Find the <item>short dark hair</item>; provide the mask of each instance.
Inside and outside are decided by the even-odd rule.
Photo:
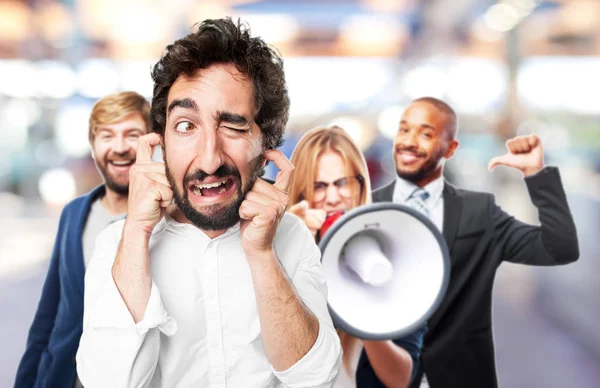
[[[236,66],[237,70],[253,82],[254,99],[255,105],[254,120],[261,129],[263,136],[263,148],[268,149],[278,148],[283,142],[283,134],[289,115],[289,107],[290,103],[283,68],[283,60],[275,50],[258,37],[250,37],[250,27],[238,20],[237,24],[229,18],[223,19],[207,19],[200,24],[197,31],[192,33],[168,46],[159,61],[152,69],[152,76],[154,84],[151,113],[152,131],[164,135],[168,94],[171,87],[180,75],[192,76],[198,69],[203,69],[217,63],[230,63]]]
[[[425,102],[435,107],[439,111],[445,114],[448,118],[448,125],[446,128],[446,134],[449,140],[455,139],[458,131],[458,119],[456,114],[454,110],[445,102],[439,99],[432,97],[422,97],[414,100],[411,103]]]

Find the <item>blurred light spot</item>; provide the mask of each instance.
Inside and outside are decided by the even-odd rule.
[[[76,76],[74,72],[66,63],[57,61],[42,61],[38,63],[39,72],[38,75],[38,82],[39,92],[42,96],[60,99],[69,97],[74,94],[76,87]]]
[[[55,124],[55,134],[57,143],[64,153],[71,156],[80,157],[87,155],[90,150],[88,136],[88,126],[89,118],[92,108],[91,106],[82,104],[71,104],[65,106],[58,111]]]
[[[347,17],[342,23],[339,29],[339,38],[344,49],[344,52],[348,55],[392,55],[401,51],[410,34],[407,26],[392,16],[380,14],[378,15],[358,15]]]
[[[548,111],[555,111],[568,110],[578,114],[587,115],[600,115],[600,74],[597,70],[600,65],[600,59],[592,57],[583,58],[561,57],[528,58],[521,66],[517,78],[517,84],[518,90],[526,105],[538,109]]]
[[[452,106],[459,112],[469,114],[482,114],[493,109],[496,105],[501,103],[506,93],[507,76],[506,71],[501,63],[481,59],[471,58],[459,58],[450,66],[448,77],[448,98]]]
[[[134,91],[146,97],[151,97],[153,94],[154,83],[151,77],[151,69],[154,62],[150,61],[128,61],[120,64],[120,70],[123,90]]]
[[[389,82],[392,76],[391,66],[388,62],[376,59],[338,58],[292,58],[285,62],[285,69],[290,98],[292,102],[290,109],[290,117],[295,118],[305,115],[314,117],[328,113],[341,103],[349,106],[353,104],[363,104],[370,98],[378,94]],[[356,76],[368,74],[368,77]]]
[[[33,63],[25,60],[5,60],[0,63],[0,91],[9,96],[20,98],[35,97],[37,94],[37,74],[37,70]]]
[[[129,44],[141,44],[157,42],[165,38],[170,23],[168,18],[161,14],[158,8],[148,3],[141,1],[133,3],[126,2],[119,4],[119,12],[112,12],[110,36],[115,40]]]
[[[46,204],[53,205],[64,205],[75,197],[76,193],[76,185],[74,177],[70,171],[60,168],[45,171],[40,178],[38,183],[38,187],[41,197]]]
[[[81,63],[78,70],[78,85],[80,94],[86,97],[95,98],[101,98],[116,92],[120,89],[120,80],[117,72],[115,66],[112,61],[104,59],[90,59]]]
[[[489,8],[484,16],[484,20],[489,27],[495,30],[503,32],[514,28],[520,19],[518,13],[512,5],[503,3],[493,5]]]
[[[447,77],[444,71],[436,67],[427,65],[414,68],[408,71],[404,80],[404,89],[406,94],[412,99],[427,96],[438,98],[443,98],[446,91]]]
[[[381,133],[386,137],[390,139],[394,139],[398,130],[401,117],[404,111],[405,107],[397,105],[385,108],[380,114],[378,118],[378,128]]]
[[[43,37],[57,46],[64,46],[60,43],[69,37],[75,29],[71,12],[62,3],[53,1],[40,4],[36,12],[37,23],[41,31]]]
[[[536,0],[504,0],[500,2],[510,6],[514,9],[519,18],[523,18],[529,15],[533,11],[536,6]]]
[[[472,26],[472,32],[474,36],[478,39],[482,41],[489,42],[496,42],[502,39],[504,35],[502,32],[493,29],[488,26],[483,19],[477,19]]]
[[[27,4],[27,2],[11,1],[0,2],[0,35],[4,42],[11,41],[19,42],[28,38],[33,31],[31,24],[31,10]]]

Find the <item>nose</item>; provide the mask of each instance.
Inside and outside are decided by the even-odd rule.
[[[212,129],[208,130],[204,130],[202,134],[199,138],[201,143],[198,148],[199,152],[197,156],[197,167],[209,175],[214,174],[219,167],[223,164],[224,159],[223,152],[222,141],[218,135],[216,129]]]
[[[418,139],[417,137],[418,135],[416,131],[412,131],[403,134],[399,134],[398,143],[404,148],[416,148],[418,144]]]
[[[114,140],[113,147],[115,153],[121,154],[125,153],[128,149],[129,148],[129,144],[128,143],[123,135],[118,135],[120,136],[115,136]]]
[[[332,184],[330,184],[327,189],[326,196],[326,203],[333,206],[338,205],[341,200],[338,190],[336,186]]]

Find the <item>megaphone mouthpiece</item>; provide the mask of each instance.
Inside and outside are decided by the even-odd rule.
[[[382,252],[376,240],[369,236],[360,234],[349,240],[344,249],[344,260],[351,270],[359,276],[363,282],[376,287],[382,286],[391,280],[393,275],[393,268],[390,262]]]

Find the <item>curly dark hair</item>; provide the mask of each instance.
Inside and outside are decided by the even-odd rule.
[[[206,68],[215,63],[233,63],[239,72],[252,80],[254,87],[255,113],[254,120],[261,129],[263,136],[263,148],[268,149],[278,148],[283,142],[283,133],[288,119],[290,103],[283,68],[283,61],[275,49],[269,46],[260,37],[250,37],[250,26],[238,20],[237,24],[230,19],[207,19],[200,24],[197,32],[192,33],[168,46],[159,61],[153,68],[151,73],[154,83],[151,113],[152,130],[164,136],[168,93],[172,85],[180,75],[192,76],[198,69]]]

